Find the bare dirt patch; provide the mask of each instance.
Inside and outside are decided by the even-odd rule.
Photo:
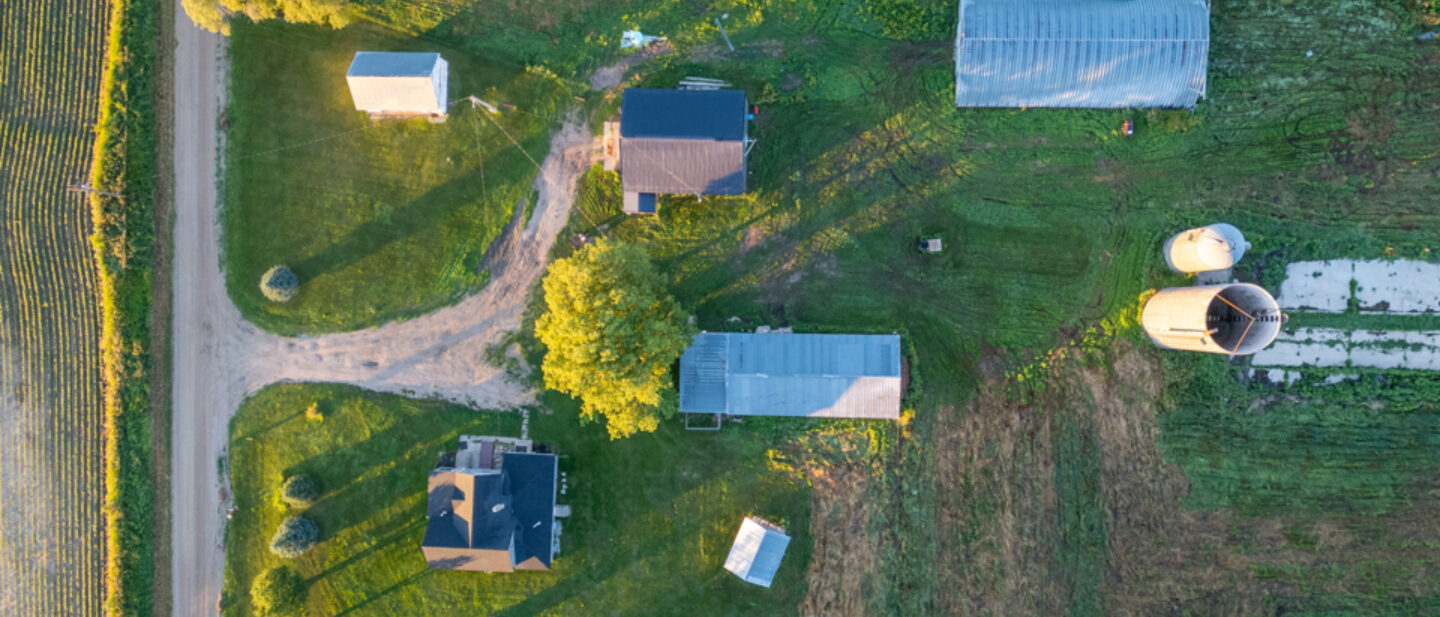
[[[1079,379],[1092,398],[1102,455],[1102,487],[1105,501],[1108,559],[1101,587],[1111,614],[1141,616],[1200,610],[1216,614],[1259,615],[1266,595],[1275,585],[1252,579],[1246,560],[1225,549],[1215,550],[1231,541],[1231,532],[1240,522],[1227,512],[1186,511],[1182,503],[1190,487],[1180,467],[1165,461],[1156,443],[1159,436],[1157,406],[1163,381],[1155,355],[1122,344],[1110,371],[1100,367],[1079,371]],[[1263,524],[1243,533],[1251,539],[1263,537]]]
[[[878,573],[877,538],[869,532],[872,505],[867,498],[869,474],[854,465],[828,468],[812,467],[805,471],[812,485],[812,514],[810,531],[813,541],[812,557],[807,575],[808,593],[799,607],[800,614],[807,617],[857,617],[867,614],[866,582]]]
[[[953,615],[987,614],[996,615],[1039,614],[1057,615],[1065,613],[1067,599],[1062,584],[1051,574],[1059,503],[1054,487],[1055,461],[1051,435],[1051,414],[1005,396],[1003,379],[988,381],[963,415],[950,406],[938,409],[936,442],[944,445],[936,450],[936,484],[942,498],[937,519],[940,562],[936,564],[941,589],[954,591],[939,598],[941,613]]]
[[[639,64],[672,51],[673,49],[668,41],[661,41],[634,52],[615,64],[597,69],[591,76],[589,81],[593,90],[598,91],[608,90],[617,86],[622,80],[629,69]]]

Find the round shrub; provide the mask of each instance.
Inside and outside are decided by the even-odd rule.
[[[271,552],[283,558],[294,558],[304,554],[318,541],[318,527],[313,521],[299,516],[292,516],[285,519],[280,525],[272,539],[269,547]]]
[[[303,508],[311,506],[319,497],[320,491],[316,482],[306,475],[296,475],[286,479],[282,486],[281,494],[283,501],[292,507]]]
[[[285,265],[277,265],[266,271],[262,276],[260,288],[265,297],[274,302],[287,302],[294,298],[298,290],[298,276]]]
[[[303,604],[307,590],[305,580],[291,568],[284,564],[265,571],[253,581],[250,591],[252,604],[258,613],[263,615],[289,612]]]

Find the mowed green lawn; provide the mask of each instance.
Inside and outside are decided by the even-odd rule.
[[[282,562],[266,548],[277,524],[290,513],[276,495],[283,477],[302,472],[320,483],[324,497],[301,514],[318,522],[322,541],[311,552],[291,563],[309,582],[307,610],[310,615],[439,615],[443,614],[550,615],[780,615],[792,613],[804,593],[808,548],[809,503],[805,483],[767,465],[765,432],[740,430],[695,435],[671,423],[655,434],[613,443],[600,425],[578,426],[572,407],[552,415],[531,414],[531,437],[557,449],[569,488],[560,501],[571,505],[574,515],[563,520],[562,549],[549,573],[487,574],[428,570],[419,547],[425,531],[426,477],[442,450],[454,450],[459,434],[520,435],[520,414],[477,411],[341,386],[283,385],[268,388],[246,402],[231,425],[230,468],[236,507],[227,532],[226,615],[250,615],[248,584],[263,569]],[[773,589],[747,584],[721,568],[742,517],[758,514],[785,525],[793,539]],[[317,402],[324,421],[307,421],[303,411]]]
[[[481,258],[524,199],[532,199],[530,184],[548,146],[548,131],[560,105],[572,102],[569,87],[545,71],[529,71],[514,62],[478,56],[444,45],[402,37],[360,24],[340,31],[269,23],[234,28],[223,216],[224,263],[230,294],[246,318],[266,329],[283,333],[349,330],[416,315],[451,302],[486,283]],[[447,122],[436,125],[423,120],[371,122],[353,107],[344,76],[355,51],[360,50],[439,51],[450,64],[449,99],[472,95],[516,107],[490,119],[466,103],[453,106]],[[284,305],[267,301],[257,288],[262,272],[279,263],[294,269],[301,281],[298,297]],[[528,157],[513,145],[502,129],[525,147]]]

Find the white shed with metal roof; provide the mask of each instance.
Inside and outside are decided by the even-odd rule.
[[[960,107],[1193,108],[1199,98],[1205,96],[1209,38],[1209,4],[1207,0],[960,0],[956,48],[956,105]]]
[[[771,586],[790,539],[780,527],[754,516],[747,516],[743,521],[723,567],[747,582],[769,588]]]
[[[898,419],[903,391],[899,335],[801,334],[786,333],[700,333],[680,361],[680,411],[687,413],[812,417]]]
[[[378,52],[362,51],[356,53],[346,76],[355,108],[375,116],[445,116],[447,110],[448,82],[448,63],[436,52]]]

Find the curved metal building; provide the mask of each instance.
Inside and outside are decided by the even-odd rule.
[[[1209,36],[1209,3],[1204,0],[960,0],[956,48],[956,105],[960,107],[1191,108],[1205,95]]]

